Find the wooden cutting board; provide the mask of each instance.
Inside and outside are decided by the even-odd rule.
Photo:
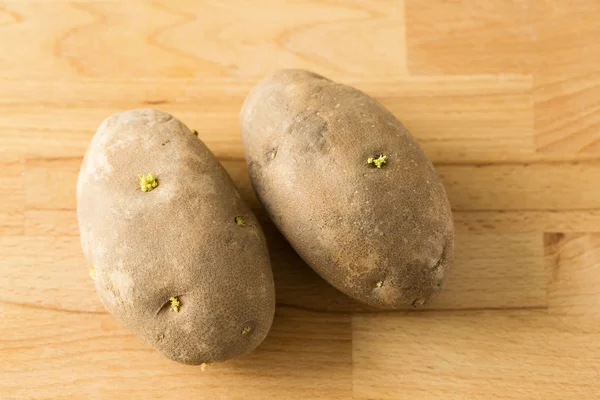
[[[402,0],[219,1],[201,0],[4,0],[0,10],[0,399],[125,399],[593,399],[600,398],[600,28],[599,1],[525,0],[494,1]],[[213,366],[206,371],[166,360],[123,328],[104,310],[93,289],[79,245],[74,190],[79,164],[99,121],[115,111],[151,106],[170,112],[190,126],[217,155],[264,223],[271,247],[279,303],[272,332],[258,350],[243,359]],[[237,115],[246,93],[261,76],[278,67],[306,68],[355,86],[377,98],[407,125],[434,163],[451,199],[456,227],[456,261],[443,293],[424,310],[384,313],[359,305],[330,287],[299,259],[264,216],[251,190],[243,157]]]

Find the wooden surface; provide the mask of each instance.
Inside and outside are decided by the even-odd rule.
[[[395,399],[600,399],[600,3],[596,0],[511,0],[504,1],[380,0],[238,1],[184,0],[0,0],[0,399]],[[95,294],[79,244],[75,213],[75,180],[84,151],[99,122],[114,111],[153,106],[172,113],[193,128],[222,161],[254,208],[258,208],[244,166],[236,116],[247,91],[264,73],[283,66],[307,68],[362,89],[382,102],[410,128],[436,165],[452,203],[456,226],[456,262],[443,293],[425,311],[380,313],[359,305],[332,289],[301,262],[267,222],[265,226],[271,244],[279,305],[272,331],[262,346],[248,357],[202,370],[167,361],[123,328],[103,308]]]

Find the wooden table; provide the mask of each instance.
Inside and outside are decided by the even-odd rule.
[[[599,399],[600,392],[600,1],[556,0],[469,1],[413,0],[212,1],[174,0],[0,0],[0,399],[529,399]],[[382,102],[409,127],[436,165],[453,206],[456,228],[456,261],[445,290],[425,311],[385,313],[362,307],[332,289],[299,260],[267,221],[265,226],[271,245],[279,305],[272,331],[261,347],[250,356],[207,369],[180,365],[163,358],[117,323],[103,308],[94,291],[80,248],[75,215],[75,181],[82,156],[99,122],[114,111],[151,106],[169,111],[192,127],[221,160],[253,207],[259,209],[244,168],[237,115],[248,89],[268,71],[283,66],[307,68],[362,89]]]

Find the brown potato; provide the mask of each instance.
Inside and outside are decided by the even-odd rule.
[[[98,129],[83,160],[77,186],[77,210],[83,250],[87,259],[93,266],[96,289],[106,308],[131,330],[169,358],[185,364],[199,364],[230,359],[250,352],[262,342],[269,330],[274,316],[275,300],[273,279],[265,238],[256,218],[237,192],[229,176],[206,146],[180,121],[161,111],[143,109],[117,113],[107,118]]]
[[[431,163],[405,127],[378,102],[358,90],[332,81],[307,71],[297,70],[281,70],[265,78],[249,94],[242,109],[240,120],[245,153],[251,180],[260,200],[270,217],[300,256],[326,280],[342,292],[367,304],[387,308],[400,308],[406,304],[423,305],[442,285],[444,276],[452,261],[454,228],[448,199]]]

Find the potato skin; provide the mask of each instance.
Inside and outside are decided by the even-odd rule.
[[[302,258],[333,286],[353,298],[373,306],[385,308],[401,308],[407,305],[420,306],[441,288],[445,274],[452,262],[454,229],[450,206],[443,187],[431,163],[405,127],[379,103],[360,91],[304,70],[280,70],[263,79],[249,94],[242,108],[240,121],[245,154],[253,187],[272,220]],[[387,154],[387,163],[379,169],[366,161],[378,154]]]
[[[103,121],[93,139],[82,163],[77,186],[77,209],[82,248],[87,259],[96,269],[95,287],[104,305],[123,324],[166,356],[181,363],[194,364],[231,359],[250,352],[262,342],[269,330],[274,316],[275,300],[273,278],[265,238],[256,218],[241,198],[227,173],[206,146],[182,123],[167,113],[150,109],[141,109],[114,114]],[[158,186],[150,192],[141,192],[138,175],[150,172],[157,176]],[[170,297],[175,297],[182,303],[178,312],[170,311]],[[246,224],[240,227],[234,220],[240,215]]]

